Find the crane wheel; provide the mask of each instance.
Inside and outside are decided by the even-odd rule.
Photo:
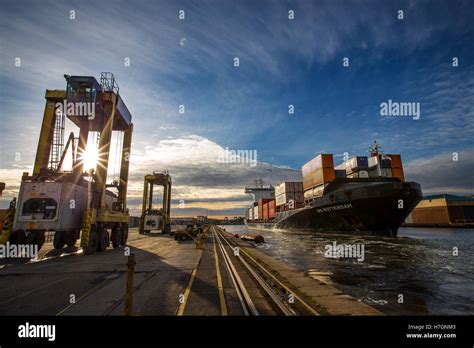
[[[66,241],[65,241],[67,246],[70,247],[74,247],[77,241],[76,232],[77,231],[68,231],[66,234]]]
[[[124,246],[126,245],[128,238],[128,226],[123,226],[121,232],[121,245]]]
[[[98,249],[97,249],[99,252],[104,251],[106,250],[110,243],[109,233],[108,233],[107,229],[103,229],[98,232]]]
[[[112,229],[112,233],[111,238],[113,248],[117,248],[121,245],[122,239],[122,233],[120,228],[115,227]]]
[[[41,248],[44,244],[46,240],[45,233],[46,232],[42,231],[38,233],[35,239],[35,243],[37,244],[38,248],[39,251]]]
[[[85,251],[84,249],[84,254],[91,254],[95,253],[98,249],[98,245],[99,243],[98,239],[98,235],[95,229],[91,229],[90,231],[89,238],[88,246],[87,247]]]
[[[62,249],[64,246],[66,242],[65,237],[65,232],[63,231],[57,231],[54,233],[53,244],[54,248],[57,249]]]
[[[26,244],[26,240],[27,240],[25,231],[21,230],[16,230],[18,231],[13,231],[10,237],[10,241],[12,244],[19,245]]]

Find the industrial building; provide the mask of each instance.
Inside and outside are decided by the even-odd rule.
[[[474,198],[465,196],[461,196],[446,194],[425,196],[420,203],[415,208],[410,216],[405,220],[405,225],[410,226],[437,226],[441,227],[460,226],[474,226]]]

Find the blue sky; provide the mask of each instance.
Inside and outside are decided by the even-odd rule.
[[[65,88],[63,74],[100,76],[101,71],[113,71],[120,86],[120,93],[133,114],[134,130],[131,175],[130,205],[138,206],[143,173],[168,168],[176,182],[174,197],[189,203],[180,215],[208,212],[217,215],[238,214],[248,202],[241,188],[259,177],[272,183],[300,177],[297,169],[319,152],[365,154],[370,143],[376,139],[388,153],[402,153],[408,179],[420,181],[426,193],[474,194],[474,3],[470,1],[237,1],[224,0],[206,1],[12,1],[0,0],[0,140],[0,179],[7,182],[8,188],[0,203],[3,207],[15,195],[21,173],[32,166],[44,104],[44,89]],[[402,102],[420,102],[421,119],[380,116],[380,103],[389,99]],[[216,163],[215,157],[226,149],[257,150],[259,163],[255,166]],[[452,152],[460,153],[458,162],[452,162]],[[459,58],[459,67],[452,67],[452,57]],[[295,114],[288,114],[288,104],[295,105]],[[288,20],[288,10],[294,10],[295,20]],[[350,67],[343,67],[343,57],[349,57]],[[185,20],[178,19],[179,10],[185,10]],[[399,9],[404,11],[404,20],[397,19]],[[185,105],[185,114],[178,114],[179,105]],[[21,67],[14,67],[16,57],[21,58]],[[239,57],[240,67],[234,67],[234,57]],[[130,67],[124,66],[124,58],[130,58]],[[70,19],[70,10],[75,10],[76,19]]]

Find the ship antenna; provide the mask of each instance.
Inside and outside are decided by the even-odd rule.
[[[369,146],[369,152],[370,152],[372,157],[374,157],[378,156],[379,153],[382,153],[381,149],[382,149],[381,145],[377,143],[376,139],[373,144]]]

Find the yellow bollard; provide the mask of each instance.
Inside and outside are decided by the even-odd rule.
[[[136,265],[135,258],[135,254],[130,254],[128,257],[127,268],[128,266],[127,275],[126,291],[125,298],[125,304],[124,315],[127,316],[131,316],[132,314],[133,296],[133,278],[135,263]]]

